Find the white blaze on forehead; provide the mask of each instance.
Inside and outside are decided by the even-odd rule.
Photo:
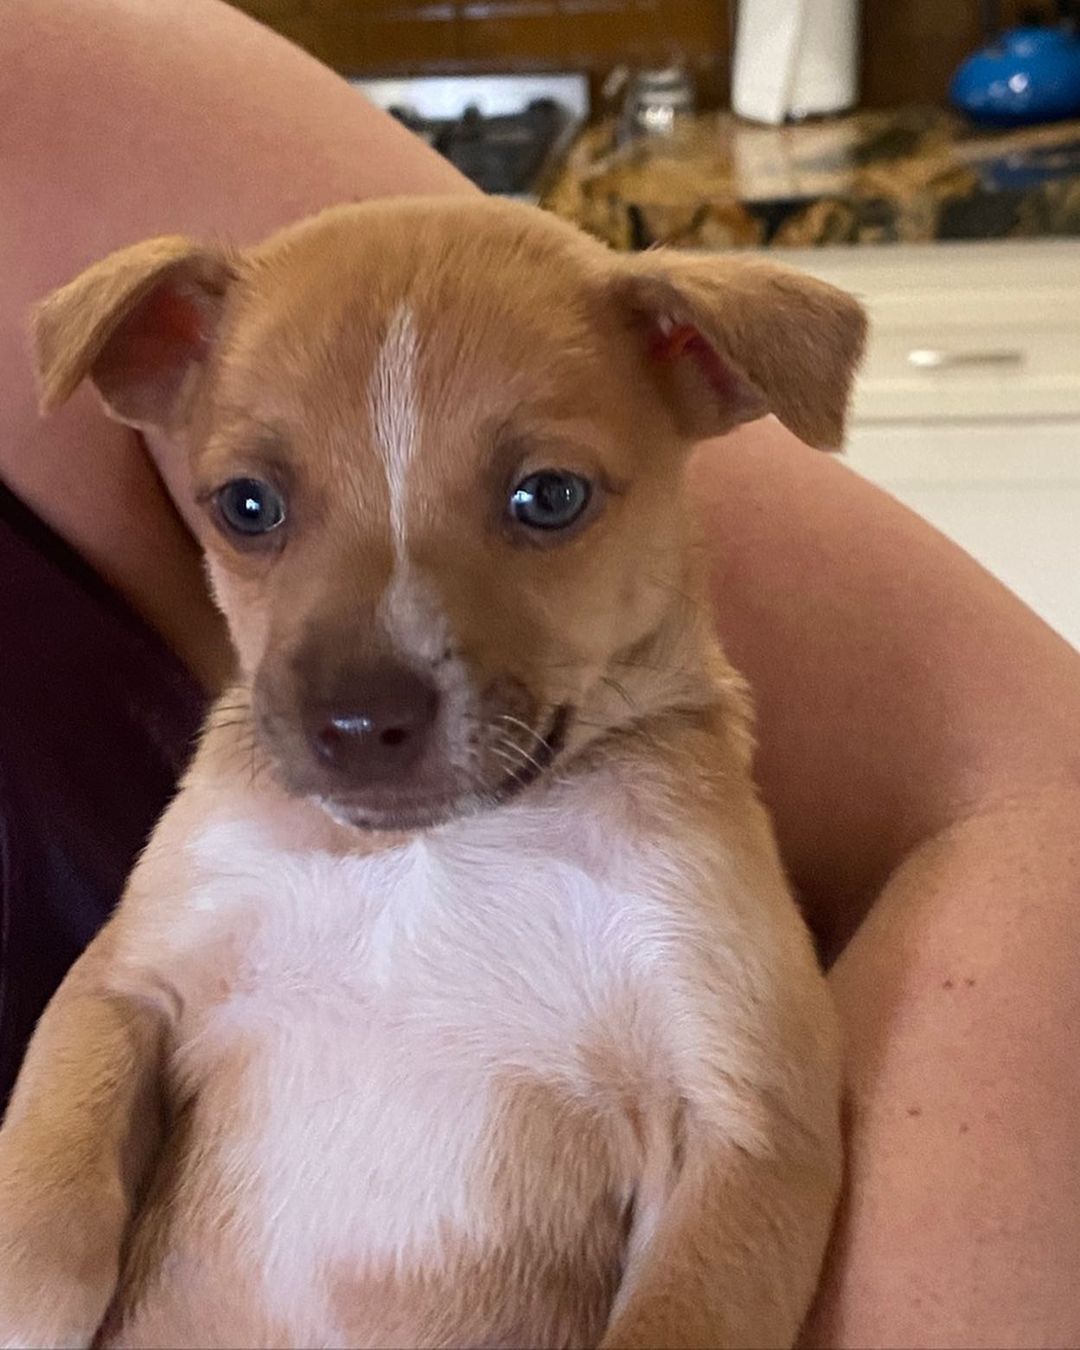
[[[400,651],[420,660],[434,661],[447,642],[446,622],[431,588],[410,563],[407,550],[407,492],[409,469],[419,446],[420,418],[418,391],[418,336],[413,311],[403,303],[393,314],[375,362],[372,379],[371,402],[376,445],[383,460],[389,492],[389,516],[395,563],[393,573],[380,606],[380,618],[387,634]]]
[[[413,313],[404,303],[394,313],[377,356],[372,377],[371,401],[376,444],[383,459],[389,491],[390,523],[396,559],[399,566],[405,562],[406,515],[406,495],[408,471],[419,440],[419,414],[416,385],[418,340]]]

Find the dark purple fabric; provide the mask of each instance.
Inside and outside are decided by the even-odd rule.
[[[56,536],[0,484],[0,1115],[36,1020],[68,968],[108,916],[136,856],[168,799],[190,754],[203,711],[200,690],[159,638]]]

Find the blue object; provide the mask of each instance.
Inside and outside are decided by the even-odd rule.
[[[1024,26],[1007,31],[997,41],[971,55],[959,68],[949,90],[953,104],[976,120],[999,125],[1018,125],[1058,120],[1080,116],[1080,37],[1067,28]]]

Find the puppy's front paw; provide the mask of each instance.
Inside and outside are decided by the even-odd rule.
[[[89,1222],[82,1215],[96,1212],[90,1207],[62,1215],[32,1214],[19,1221],[14,1211],[0,1215],[0,1350],[89,1347],[103,1320],[117,1285],[119,1244],[115,1239],[114,1224]]]
[[[30,1148],[23,1137],[6,1125],[0,1139],[0,1348],[90,1347],[116,1291],[127,1210],[124,1187],[118,1177],[88,1168],[58,1167],[55,1156]]]
[[[73,1274],[43,1252],[37,1254],[27,1251],[14,1259],[9,1249],[0,1260],[0,1350],[66,1350],[70,1347],[89,1347],[104,1317],[115,1286],[115,1273],[104,1268],[92,1273]]]
[[[62,1290],[40,1287],[27,1291],[17,1291],[13,1300],[0,1281],[0,1350],[67,1350],[71,1348],[90,1346],[105,1312],[95,1291],[87,1289]]]

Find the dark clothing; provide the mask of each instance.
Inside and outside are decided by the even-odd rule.
[[[33,1025],[68,968],[104,922],[121,893],[126,876],[172,792],[190,754],[204,709],[197,684],[162,642],[86,564],[15,497],[0,484],[0,1115],[5,1105]]]

